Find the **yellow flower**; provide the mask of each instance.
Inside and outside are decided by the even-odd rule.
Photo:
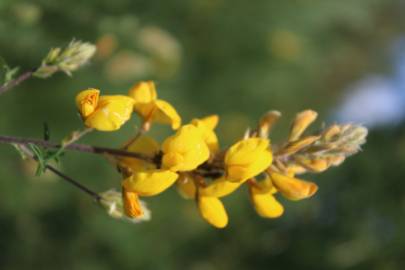
[[[216,134],[215,134],[214,130],[218,123],[219,119],[217,115],[210,115],[210,116],[200,119],[193,119],[191,123],[193,125],[197,127],[201,132],[204,140],[209,148],[211,153],[214,153],[218,151],[219,147],[218,139]]]
[[[199,129],[192,125],[184,125],[172,136],[167,138],[163,143],[162,148],[163,154],[162,163],[162,167],[174,171],[189,171],[195,169],[209,158],[209,149],[205,142]]]
[[[168,188],[175,183],[176,179],[178,178],[178,174],[168,170],[158,169],[160,170],[151,170],[139,171],[135,172],[129,177],[124,180],[122,184],[125,190],[139,194],[141,196],[153,196],[158,194],[162,192]]]
[[[268,218],[276,218],[282,215],[284,211],[283,207],[275,198],[273,194],[277,192],[277,191],[272,184],[270,179],[266,177],[266,179],[260,182],[254,182],[254,184],[249,185],[249,189],[250,197],[256,211],[261,217]]]
[[[304,199],[310,197],[316,193],[318,186],[314,183],[302,180],[292,177],[273,172],[271,172],[270,175],[272,182],[278,191],[279,191],[287,198],[291,200],[299,200]]]
[[[138,153],[142,154],[148,157],[152,158],[159,153],[160,147],[158,143],[153,139],[147,136],[142,135],[138,138],[128,146],[127,151]],[[144,170],[153,169],[157,168],[155,164],[147,161],[135,158],[129,157],[119,158],[119,166],[125,168],[131,172],[139,171]]]
[[[113,131],[119,129],[124,123],[130,119],[132,113],[133,101],[132,99],[126,96],[117,95],[111,96],[100,96],[100,91],[96,89],[89,89],[81,92],[76,96],[76,104],[86,126],[92,128],[102,131]]]
[[[171,125],[172,128],[175,129],[179,128],[181,124],[181,119],[177,112],[171,104],[163,100],[157,99],[157,95],[155,85],[152,81],[143,81],[133,86],[129,91],[128,95],[133,98],[134,102],[133,110],[143,118],[145,122],[154,122],[158,123]]]
[[[272,162],[272,154],[269,148],[270,143],[268,139],[258,138],[250,138],[238,142],[229,148],[225,156],[225,160],[226,176],[228,180],[236,182],[242,182],[259,174],[269,167]]]
[[[222,177],[215,180],[209,184],[205,187],[200,187],[199,190],[199,194],[203,196],[217,197],[217,198],[226,196],[235,191],[241,184],[242,183],[236,182],[232,182],[223,177]]]
[[[211,197],[199,196],[197,201],[199,210],[201,215],[203,218],[205,220],[210,224],[218,228],[223,228],[227,225],[228,221],[228,217],[225,209],[223,204],[219,199],[215,197]]]

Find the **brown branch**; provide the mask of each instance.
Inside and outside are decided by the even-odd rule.
[[[46,167],[45,168],[69,183],[78,188],[82,191],[89,195],[94,199],[97,201],[101,201],[101,196],[96,192],[88,188],[82,184],[71,177],[66,175],[54,167],[48,164],[44,166]],[[26,155],[30,158],[36,161],[38,161],[37,160],[31,150],[24,146],[20,148],[24,153]]]
[[[140,159],[150,162],[154,162],[153,158],[152,158],[140,153],[131,152],[123,150],[103,147],[98,147],[89,145],[73,143],[66,146],[65,149],[68,150],[83,152],[97,154],[108,154],[116,156],[129,157]],[[63,146],[60,144],[38,139],[28,138],[24,138],[9,136],[0,136],[0,143],[15,144],[24,145],[33,144],[42,147],[52,149],[58,149]]]
[[[32,77],[32,76],[35,71],[36,70],[30,70],[20,75],[20,76],[13,80],[1,86],[0,87],[0,95],[6,92],[16,86]]]

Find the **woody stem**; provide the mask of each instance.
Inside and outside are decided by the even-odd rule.
[[[12,80],[5,84],[0,86],[0,95],[6,92],[16,86],[32,77],[32,76],[35,71],[35,69],[25,72],[18,77]]]
[[[131,152],[119,149],[108,148],[104,147],[100,147],[83,144],[72,143],[67,145],[64,149],[74,151],[97,154],[108,154],[116,156],[129,157],[135,158],[143,160],[150,162],[153,162],[153,159],[140,153]],[[13,144],[24,145],[33,144],[42,147],[50,149],[59,149],[64,146],[62,144],[50,142],[45,140],[30,138],[23,138],[19,137],[7,136],[0,135],[0,143]]]
[[[88,188],[82,184],[71,177],[66,175],[54,167],[46,163],[45,168],[62,179],[79,189],[85,193],[91,196],[94,200],[99,201],[101,200],[101,196],[96,192]],[[37,160],[31,150],[24,146],[20,148],[24,153],[24,154],[28,156],[32,159],[36,161],[38,161]]]

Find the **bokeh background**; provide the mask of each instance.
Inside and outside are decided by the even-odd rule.
[[[82,126],[74,105],[75,93],[88,87],[96,87],[107,93],[125,93],[132,83],[150,78],[157,82],[159,95],[174,104],[186,122],[195,117],[218,113],[221,118],[218,133],[223,146],[231,144],[268,109],[283,111],[283,117],[272,137],[274,143],[286,136],[290,122],[298,111],[310,108],[321,112],[314,129],[336,121],[365,123],[371,130],[363,151],[340,166],[320,175],[305,176],[319,184],[320,190],[313,198],[299,203],[282,200],[286,207],[284,216],[275,220],[262,219],[256,215],[249,202],[246,190],[241,190],[224,199],[230,218],[230,225],[224,230],[213,229],[200,218],[193,202],[182,200],[174,189],[147,200],[153,216],[150,222],[134,225],[112,219],[85,195],[51,175],[33,177],[34,164],[23,162],[12,147],[0,144],[0,269],[185,269],[200,270],[223,269],[372,269],[387,270],[402,269],[405,262],[405,124],[405,43],[402,38],[405,30],[405,2],[401,0],[371,0],[339,1],[333,0],[253,1],[201,0],[183,1],[95,0],[36,1],[0,0],[0,55],[12,66],[18,66],[23,70],[37,66],[51,47],[64,46],[73,38],[92,42],[98,45],[98,53],[91,63],[70,77],[60,73],[47,80],[33,79],[0,97],[0,134],[42,138],[44,121],[49,124],[52,140],[58,141],[71,131]],[[104,157],[68,152],[60,165],[61,170],[98,191],[119,187],[120,176]],[[137,121],[133,121],[117,133],[94,133],[83,139],[83,143],[117,147],[133,133]],[[161,139],[172,132],[167,127],[158,127],[151,133]]]

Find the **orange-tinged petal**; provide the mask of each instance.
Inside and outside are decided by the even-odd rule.
[[[130,119],[132,113],[133,101],[130,97],[124,96],[116,95],[118,96],[101,96],[99,99],[98,105],[95,111],[85,119],[85,124],[87,127],[94,128],[101,131],[113,131],[119,129],[124,123]]]
[[[177,129],[180,127],[181,123],[181,118],[177,112],[171,104],[163,100],[156,100],[154,104],[155,104],[155,108],[152,114],[152,116],[151,120],[154,122],[162,124],[169,124],[172,128],[173,129]]]
[[[297,115],[291,128],[290,134],[289,137],[289,141],[294,141],[300,138],[300,137],[307,128],[312,122],[316,120],[318,113],[312,110],[306,110],[297,114]]]
[[[223,228],[227,225],[228,221],[228,217],[225,209],[223,204],[219,199],[215,197],[211,197],[199,196],[198,199],[198,205],[200,213],[204,220],[205,220],[210,224],[218,228]]]
[[[266,193],[259,192],[255,187],[251,186],[249,188],[250,193],[250,197],[256,211],[261,217],[268,218],[275,218],[279,217],[283,214],[284,210],[284,208],[275,198],[270,192]]]
[[[294,200],[299,200],[304,199],[310,197],[316,193],[318,186],[314,183],[287,176],[277,173],[271,173],[270,176],[272,180],[278,191],[280,191],[283,195],[289,199]]]
[[[125,214],[129,217],[133,218],[134,217],[139,217],[143,215],[142,207],[137,194],[134,192],[127,191],[124,187],[122,193],[123,205]]]
[[[205,187],[200,187],[199,190],[199,194],[203,196],[207,196],[216,197],[220,198],[228,195],[235,191],[241,184],[236,182],[231,182],[227,180],[223,177],[220,178],[215,180]]]
[[[99,98],[100,92],[98,89],[91,88],[80,92],[76,97],[76,105],[82,117],[85,118],[87,117],[94,112],[97,106]]]
[[[123,185],[126,190],[130,191],[135,192],[142,196],[153,196],[158,194],[162,192],[168,188],[175,183],[176,179],[178,178],[178,174],[168,170],[148,170],[146,171],[134,172],[131,176],[127,178],[123,181]]]

